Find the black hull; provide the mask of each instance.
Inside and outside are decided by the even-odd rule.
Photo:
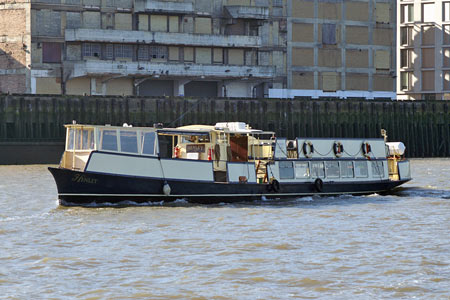
[[[320,193],[314,183],[280,183],[279,188],[266,184],[202,182],[194,181],[165,180],[158,178],[148,178],[95,173],[81,172],[58,168],[49,168],[56,182],[58,191],[58,197],[61,205],[89,205],[93,203],[102,205],[117,204],[157,202],[163,201],[168,202],[183,199],[190,202],[203,204],[226,203],[259,200],[264,197],[269,198],[295,198],[314,195],[367,194],[379,192],[387,192],[409,180],[397,181],[387,180],[383,181],[359,182],[325,182]],[[163,187],[166,181],[171,189],[169,197],[163,193]]]

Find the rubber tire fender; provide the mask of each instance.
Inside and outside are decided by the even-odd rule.
[[[272,190],[276,193],[278,193],[280,190],[280,182],[279,184],[278,180],[274,179],[271,184],[272,186]]]
[[[314,181],[314,186],[317,192],[322,192],[323,190],[323,183],[322,179],[318,178]]]

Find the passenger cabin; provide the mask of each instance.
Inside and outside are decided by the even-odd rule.
[[[403,161],[403,153],[391,151],[383,139],[370,139],[298,138],[291,140],[275,137],[274,133],[253,129],[241,122],[223,122],[213,126],[201,125],[193,125],[174,128],[144,127],[133,127],[126,125],[122,127],[72,124],[66,126],[66,148],[60,163],[61,168],[83,171],[128,175],[217,182],[242,183],[267,183],[275,179],[281,183],[312,182],[319,177],[324,182],[341,181],[400,180],[410,177],[409,164]]]

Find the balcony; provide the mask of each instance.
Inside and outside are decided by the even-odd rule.
[[[275,77],[275,68],[271,66],[247,66],[225,65],[210,65],[194,64],[172,63],[133,62],[108,61],[90,60],[84,60],[86,61],[66,62],[65,68],[69,68],[73,65],[72,77],[113,75],[116,76],[132,76],[136,77],[149,76],[156,78],[193,78],[226,79],[237,79],[241,78],[246,79],[266,79]]]
[[[262,43],[261,38],[257,36],[219,35],[180,33],[156,32],[136,31],[106,30],[96,29],[65,29],[65,42],[92,42],[115,43],[139,43],[150,44],[173,45],[193,46],[216,47],[230,47],[253,48],[260,47]]]
[[[172,14],[189,14],[194,13],[194,9],[192,3],[175,2],[161,1],[139,0],[135,0],[135,12],[156,12]]]
[[[246,19],[267,20],[269,17],[269,9],[266,7],[244,6],[237,6],[234,5],[230,6],[225,6],[225,14],[228,18],[235,19]]]

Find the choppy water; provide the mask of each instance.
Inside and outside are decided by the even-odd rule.
[[[45,166],[0,166],[0,299],[320,299],[450,299],[450,159],[412,160],[414,180],[406,185],[406,189],[396,195],[386,196],[375,195],[358,197],[308,198],[293,200],[286,203],[266,201],[235,205],[197,206],[181,202],[168,206],[120,208],[67,208],[57,206],[55,185]]]

